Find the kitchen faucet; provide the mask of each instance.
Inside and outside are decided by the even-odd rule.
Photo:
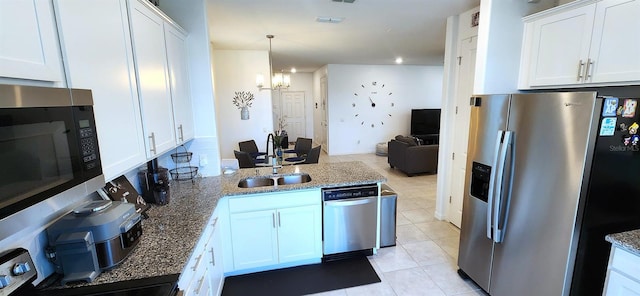
[[[276,158],[272,158],[272,172],[275,176],[278,172],[278,168],[280,168],[283,166],[281,165],[277,165],[277,161]]]

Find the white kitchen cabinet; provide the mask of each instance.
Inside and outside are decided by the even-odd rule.
[[[130,0],[129,13],[134,56],[137,74],[138,93],[141,107],[144,134],[147,140],[147,159],[153,159],[176,146],[176,135],[174,129],[173,109],[169,81],[167,56],[165,48],[164,27],[164,20],[158,12],[145,0]]]
[[[639,31],[640,25],[640,0],[605,0],[597,3],[593,35],[590,49],[591,69],[587,76],[588,81],[593,83],[612,82],[640,81],[640,35]]]
[[[317,239],[317,235],[322,233],[316,229],[316,222],[320,220],[321,214],[321,210],[320,205],[312,205],[280,209],[276,212],[278,225],[278,254],[279,262],[290,262],[308,259],[318,256]]]
[[[321,206],[319,190],[302,190],[296,191],[261,194],[233,198],[229,199],[231,248],[233,255],[233,271],[254,271],[282,267],[295,262],[304,262],[310,260],[315,260],[319,261],[322,256],[322,245]]]
[[[60,49],[55,25],[53,8],[51,0],[2,0],[0,4],[0,77],[56,82],[63,83],[63,74],[60,56]]]
[[[243,213],[234,213],[230,215],[231,234],[234,268],[237,269],[245,269],[276,264],[278,263],[278,242],[275,213],[276,215],[276,210],[267,210],[263,211],[254,211]]]
[[[56,0],[54,4],[55,8],[69,86],[75,88],[83,88],[92,90],[103,172],[106,180],[110,180],[146,161],[145,146],[138,97],[126,1],[122,0],[104,1],[69,0]]]
[[[640,41],[637,29],[640,25],[640,20],[636,17],[640,12],[640,0],[604,0],[600,1],[578,1],[524,18],[525,26],[519,81],[519,87],[523,89],[541,87],[577,86],[586,84],[601,85],[613,85],[640,80]]]
[[[640,295],[640,257],[614,245],[611,250],[609,262],[603,295],[608,296],[625,296]]]
[[[187,55],[186,40],[187,36],[183,30],[170,24],[165,24],[164,28],[165,33],[166,47],[171,94],[173,105],[173,109],[176,132],[177,144],[182,144],[194,138],[194,128],[191,96]]]
[[[203,231],[197,244],[178,281],[178,288],[186,296],[213,296],[221,294],[224,279],[222,271],[222,267],[221,252],[216,252],[221,250],[222,243],[220,233],[220,225],[223,223],[217,208],[209,222]]]

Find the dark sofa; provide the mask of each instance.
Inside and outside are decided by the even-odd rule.
[[[396,138],[389,141],[388,144],[388,162],[391,168],[396,168],[404,172],[409,176],[420,173],[436,173],[437,171],[438,151],[439,145],[419,145],[415,138],[406,136],[396,136]]]

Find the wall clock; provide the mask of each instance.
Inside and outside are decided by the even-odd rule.
[[[373,128],[384,125],[384,122],[391,117],[391,108],[395,106],[392,100],[392,93],[385,88],[385,84],[379,83],[376,80],[371,82],[360,85],[360,89],[354,93],[354,102],[351,104],[354,109],[354,116],[361,126],[367,126]]]

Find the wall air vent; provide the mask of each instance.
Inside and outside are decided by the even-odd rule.
[[[331,0],[334,2],[341,2],[348,3],[352,3],[356,0]]]
[[[342,17],[316,17],[316,21],[318,22],[329,23],[339,23],[343,21],[345,19]]]

